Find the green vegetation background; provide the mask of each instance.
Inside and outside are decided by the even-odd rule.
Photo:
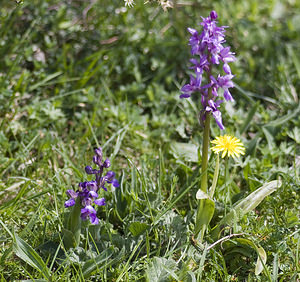
[[[195,281],[201,279],[207,281],[299,281],[299,236],[300,94],[300,2],[295,0],[203,1],[175,1],[175,7],[165,12],[155,3],[144,4],[137,0],[134,8],[125,8],[123,1],[55,1],[25,0],[21,5],[11,1],[0,1],[0,213],[2,224],[0,228],[0,281],[14,281],[20,279],[42,279],[42,274],[14,255],[12,239],[4,226],[14,232],[37,251],[51,271],[53,281]],[[189,52],[187,27],[199,27],[200,16],[207,17],[212,8],[218,12],[220,25],[227,25],[227,41],[239,59],[232,66],[236,88],[232,91],[235,102],[221,108],[226,132],[240,137],[247,149],[246,155],[237,162],[232,162],[230,189],[235,202],[270,180],[282,179],[283,186],[262,202],[260,206],[225,233],[244,232],[265,249],[268,256],[265,270],[258,278],[253,274],[257,258],[253,249],[237,246],[226,251],[219,246],[204,254],[190,246],[189,238],[193,229],[199,164],[197,150],[201,145],[202,131],[197,121],[199,99],[179,100],[180,89],[188,80]],[[88,179],[84,172],[85,165],[90,165],[94,147],[100,144],[109,158],[122,186],[115,191],[105,193],[108,205],[98,210],[102,225],[93,229],[95,243],[88,235],[80,247],[67,255],[57,248],[65,211],[66,190],[76,186],[78,182]],[[225,195],[222,169],[216,194],[219,210],[223,212]],[[84,262],[104,253],[109,258],[95,261],[93,270],[85,273]],[[212,136],[220,135],[218,128],[213,123]]]

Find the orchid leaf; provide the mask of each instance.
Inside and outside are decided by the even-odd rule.
[[[275,180],[265,184],[253,192],[244,199],[240,201],[237,205],[235,205],[232,209],[219,223],[214,229],[212,233],[212,237],[217,237],[223,225],[231,225],[233,224],[237,214],[239,219],[240,218],[241,218],[250,211],[256,208],[263,200],[266,197],[275,191],[281,186],[281,181],[277,180]]]
[[[201,230],[206,230],[206,229],[212,218],[214,213],[215,208],[215,204],[213,200],[211,200],[207,194],[201,190],[199,189],[196,195],[196,197],[199,201],[198,206],[196,217],[195,234],[197,236]]]
[[[252,240],[243,238],[237,238],[236,241],[243,245],[247,245],[254,249],[257,253],[258,256],[255,269],[255,275],[259,275],[263,270],[267,260],[267,256],[265,250],[260,246],[258,247]]]
[[[244,256],[252,257],[252,252],[250,252],[250,248],[247,252],[248,247],[255,250],[257,254],[257,260],[255,270],[255,275],[258,275],[264,270],[265,266],[267,260],[267,256],[265,251],[261,246],[257,246],[251,239],[243,238],[237,238],[227,244],[227,248],[230,251],[226,253],[238,253]]]
[[[260,247],[256,249],[258,256],[258,257],[255,270],[255,275],[259,275],[263,270],[267,260],[267,256],[265,250],[261,247]]]

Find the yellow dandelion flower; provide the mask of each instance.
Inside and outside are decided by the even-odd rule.
[[[238,157],[245,154],[245,148],[242,142],[237,138],[233,136],[227,135],[223,135],[225,136],[220,136],[215,139],[216,140],[211,141],[211,143],[216,145],[211,148],[214,153],[218,153],[222,152],[222,157],[223,159],[226,155],[226,153],[229,157],[232,156],[233,158]]]

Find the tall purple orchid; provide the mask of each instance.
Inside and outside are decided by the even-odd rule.
[[[233,76],[230,67],[228,63],[232,62],[236,60],[234,53],[230,52],[230,47],[224,47],[223,44],[225,41],[225,30],[226,26],[217,27],[217,22],[218,14],[213,10],[208,18],[202,18],[202,22],[200,24],[203,28],[201,34],[196,30],[192,28],[187,28],[191,35],[189,42],[191,48],[191,53],[194,57],[189,61],[194,65],[190,68],[194,70],[195,74],[190,76],[190,83],[182,86],[180,98],[188,98],[195,93],[200,93],[201,99],[202,109],[200,113],[200,120],[203,125],[208,115],[212,115],[220,129],[224,129],[221,113],[218,108],[224,100],[218,99],[219,95],[219,89],[223,89],[223,96],[226,101],[233,101],[229,88],[235,87],[232,81]],[[224,74],[217,73],[217,76],[212,65],[221,65],[221,63]],[[206,77],[206,84],[203,85],[204,77]]]
[[[83,182],[79,183],[78,191],[71,190],[67,190],[67,194],[69,195],[70,199],[65,202],[65,207],[67,208],[75,205],[77,198],[80,202],[81,210],[80,215],[81,219],[85,220],[89,217],[91,224],[98,224],[99,220],[97,217],[96,211],[93,205],[100,206],[106,205],[105,198],[100,198],[98,193],[100,189],[107,191],[106,184],[111,184],[115,187],[119,187],[119,183],[115,177],[115,173],[112,171],[108,171],[103,177],[103,170],[110,167],[110,163],[109,159],[103,160],[103,156],[101,147],[94,149],[95,153],[93,158],[93,162],[98,166],[98,169],[94,169],[90,166],[86,166],[85,169],[86,173],[91,175],[95,175],[95,180]]]
[[[196,216],[195,235],[200,237],[200,242],[204,235],[206,228],[210,221],[214,210],[214,203],[207,194],[208,182],[208,157],[210,133],[210,120],[212,116],[221,130],[224,130],[221,113],[219,107],[225,100],[218,98],[222,91],[223,96],[226,101],[234,101],[229,89],[235,86],[232,81],[233,76],[230,68],[229,63],[236,60],[234,53],[230,52],[230,47],[224,47],[225,39],[225,26],[217,26],[217,20],[218,16],[215,11],[211,11],[210,16],[201,20],[202,31],[200,34],[196,29],[187,28],[191,35],[189,42],[191,49],[191,53],[194,57],[190,60],[194,74],[190,76],[190,82],[182,87],[180,98],[188,98],[197,93],[201,95],[201,104],[202,106],[199,117],[200,123],[204,126],[201,161],[201,181],[199,189],[198,205]],[[203,211],[213,211],[203,221]]]

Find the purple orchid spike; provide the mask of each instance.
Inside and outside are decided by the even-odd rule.
[[[190,68],[195,71],[195,76],[191,75],[190,78],[190,83],[185,85],[181,89],[181,93],[180,98],[189,98],[194,93],[200,93],[201,97],[201,103],[203,108],[201,111],[201,123],[204,123],[207,114],[212,114],[215,119],[217,124],[222,131],[224,128],[222,121],[221,113],[218,109],[223,100],[215,101],[219,95],[217,91],[221,88],[223,92],[224,99],[229,102],[234,100],[228,88],[234,87],[232,80],[233,77],[229,63],[234,62],[236,59],[233,52],[230,51],[230,47],[224,47],[225,39],[225,32],[226,26],[217,26],[217,21],[218,16],[216,11],[211,11],[210,16],[206,18],[202,18],[202,22],[200,24],[203,28],[200,34],[196,29],[188,28],[190,35],[189,44],[191,47],[191,54],[197,58],[191,58],[190,62],[194,65]],[[218,74],[214,75],[213,65],[221,65],[225,75]],[[203,85],[202,84],[205,73],[208,80],[207,84]],[[208,89],[211,89],[210,95],[208,95]]]
[[[67,208],[75,205],[77,197],[79,198],[81,206],[81,219],[86,220],[89,218],[92,224],[98,224],[99,220],[97,217],[97,213],[93,206],[94,205],[99,206],[103,206],[107,204],[105,198],[99,198],[99,189],[102,188],[107,192],[107,188],[103,185],[107,184],[105,183],[113,185],[113,187],[119,187],[119,182],[115,177],[115,173],[112,171],[108,171],[104,177],[103,175],[103,170],[111,165],[109,159],[105,159],[105,160],[102,164],[103,155],[101,147],[94,149],[95,153],[93,158],[93,162],[98,166],[98,169],[94,169],[90,166],[86,166],[85,169],[86,173],[90,175],[95,175],[96,180],[81,182],[79,184],[78,191],[71,190],[67,190],[67,193],[70,198],[65,202],[65,207]]]

